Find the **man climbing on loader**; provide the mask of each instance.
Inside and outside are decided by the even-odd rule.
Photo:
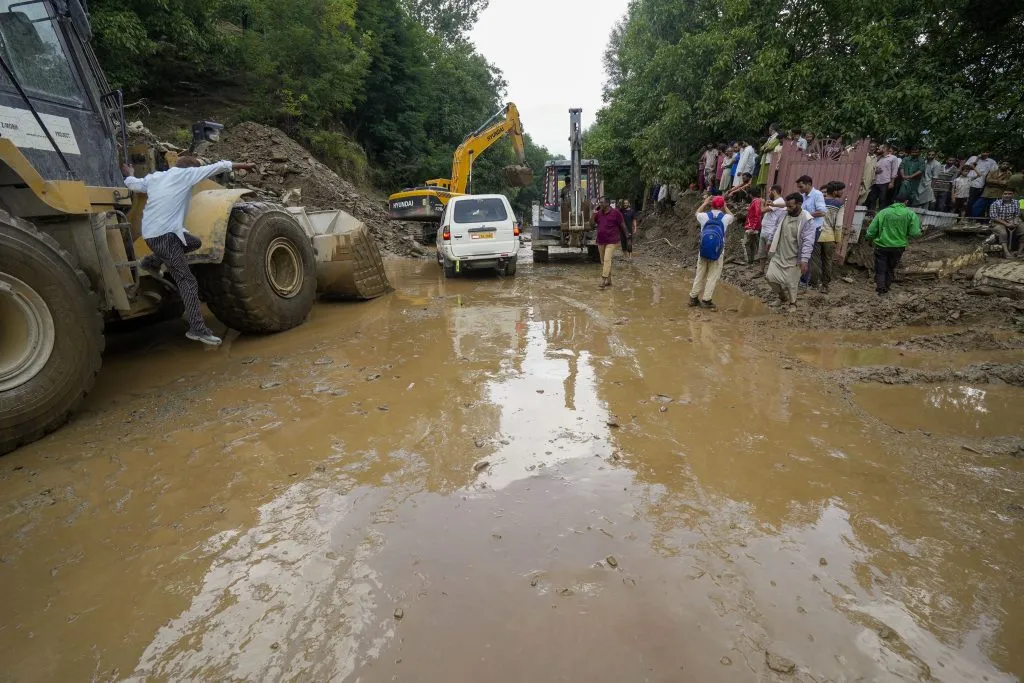
[[[162,265],[166,265],[179,291],[189,326],[186,338],[214,346],[220,345],[221,341],[206,324],[201,313],[198,281],[188,265],[185,255],[202,247],[202,240],[185,230],[184,224],[195,185],[216,175],[234,170],[252,170],[256,165],[223,161],[203,166],[195,157],[181,156],[173,168],[148,174],[143,178],[135,178],[133,165],[122,164],[125,186],[133,192],[146,193],[148,197],[142,216],[141,233],[152,254],[142,259],[141,267],[157,277]]]

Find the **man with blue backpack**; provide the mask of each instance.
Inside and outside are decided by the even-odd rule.
[[[708,196],[695,213],[700,226],[699,254],[696,269],[696,275],[691,289],[689,305],[693,307],[702,307],[712,311],[717,310],[712,298],[723,268],[726,228],[733,222],[735,217],[729,210],[722,195]],[[710,202],[711,210],[706,210]]]

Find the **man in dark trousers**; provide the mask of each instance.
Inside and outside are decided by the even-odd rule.
[[[897,267],[908,244],[909,238],[921,235],[921,224],[919,216],[908,208],[901,202],[896,202],[876,214],[868,228],[866,237],[874,243],[876,291],[879,297],[883,297],[889,293]]]
[[[142,259],[142,268],[155,273],[165,264],[178,289],[183,302],[189,327],[186,338],[214,346],[220,345],[221,341],[205,323],[201,313],[197,279],[188,266],[185,254],[196,250],[202,245],[201,240],[185,230],[184,224],[194,186],[204,180],[231,170],[252,170],[256,165],[223,161],[203,166],[195,157],[183,156],[168,170],[151,173],[143,178],[134,178],[134,167],[126,164],[122,167],[125,185],[130,191],[147,194],[141,225],[142,236],[153,254]]]

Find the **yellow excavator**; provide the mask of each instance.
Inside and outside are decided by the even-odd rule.
[[[450,197],[472,192],[472,167],[475,159],[504,136],[510,136],[519,164],[503,168],[506,183],[514,187],[523,187],[533,181],[533,171],[526,165],[525,146],[522,124],[515,104],[509,103],[464,140],[454,152],[450,179],[429,179],[424,185],[405,189],[389,196],[389,208],[391,217],[396,220],[424,223],[421,240],[425,245],[435,241],[438,226]]]

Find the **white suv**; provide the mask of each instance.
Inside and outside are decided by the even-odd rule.
[[[507,198],[501,194],[457,196],[449,199],[437,238],[437,257],[446,277],[452,277],[463,270],[493,268],[507,276],[515,275],[517,265],[517,254],[519,246],[519,227]]]

